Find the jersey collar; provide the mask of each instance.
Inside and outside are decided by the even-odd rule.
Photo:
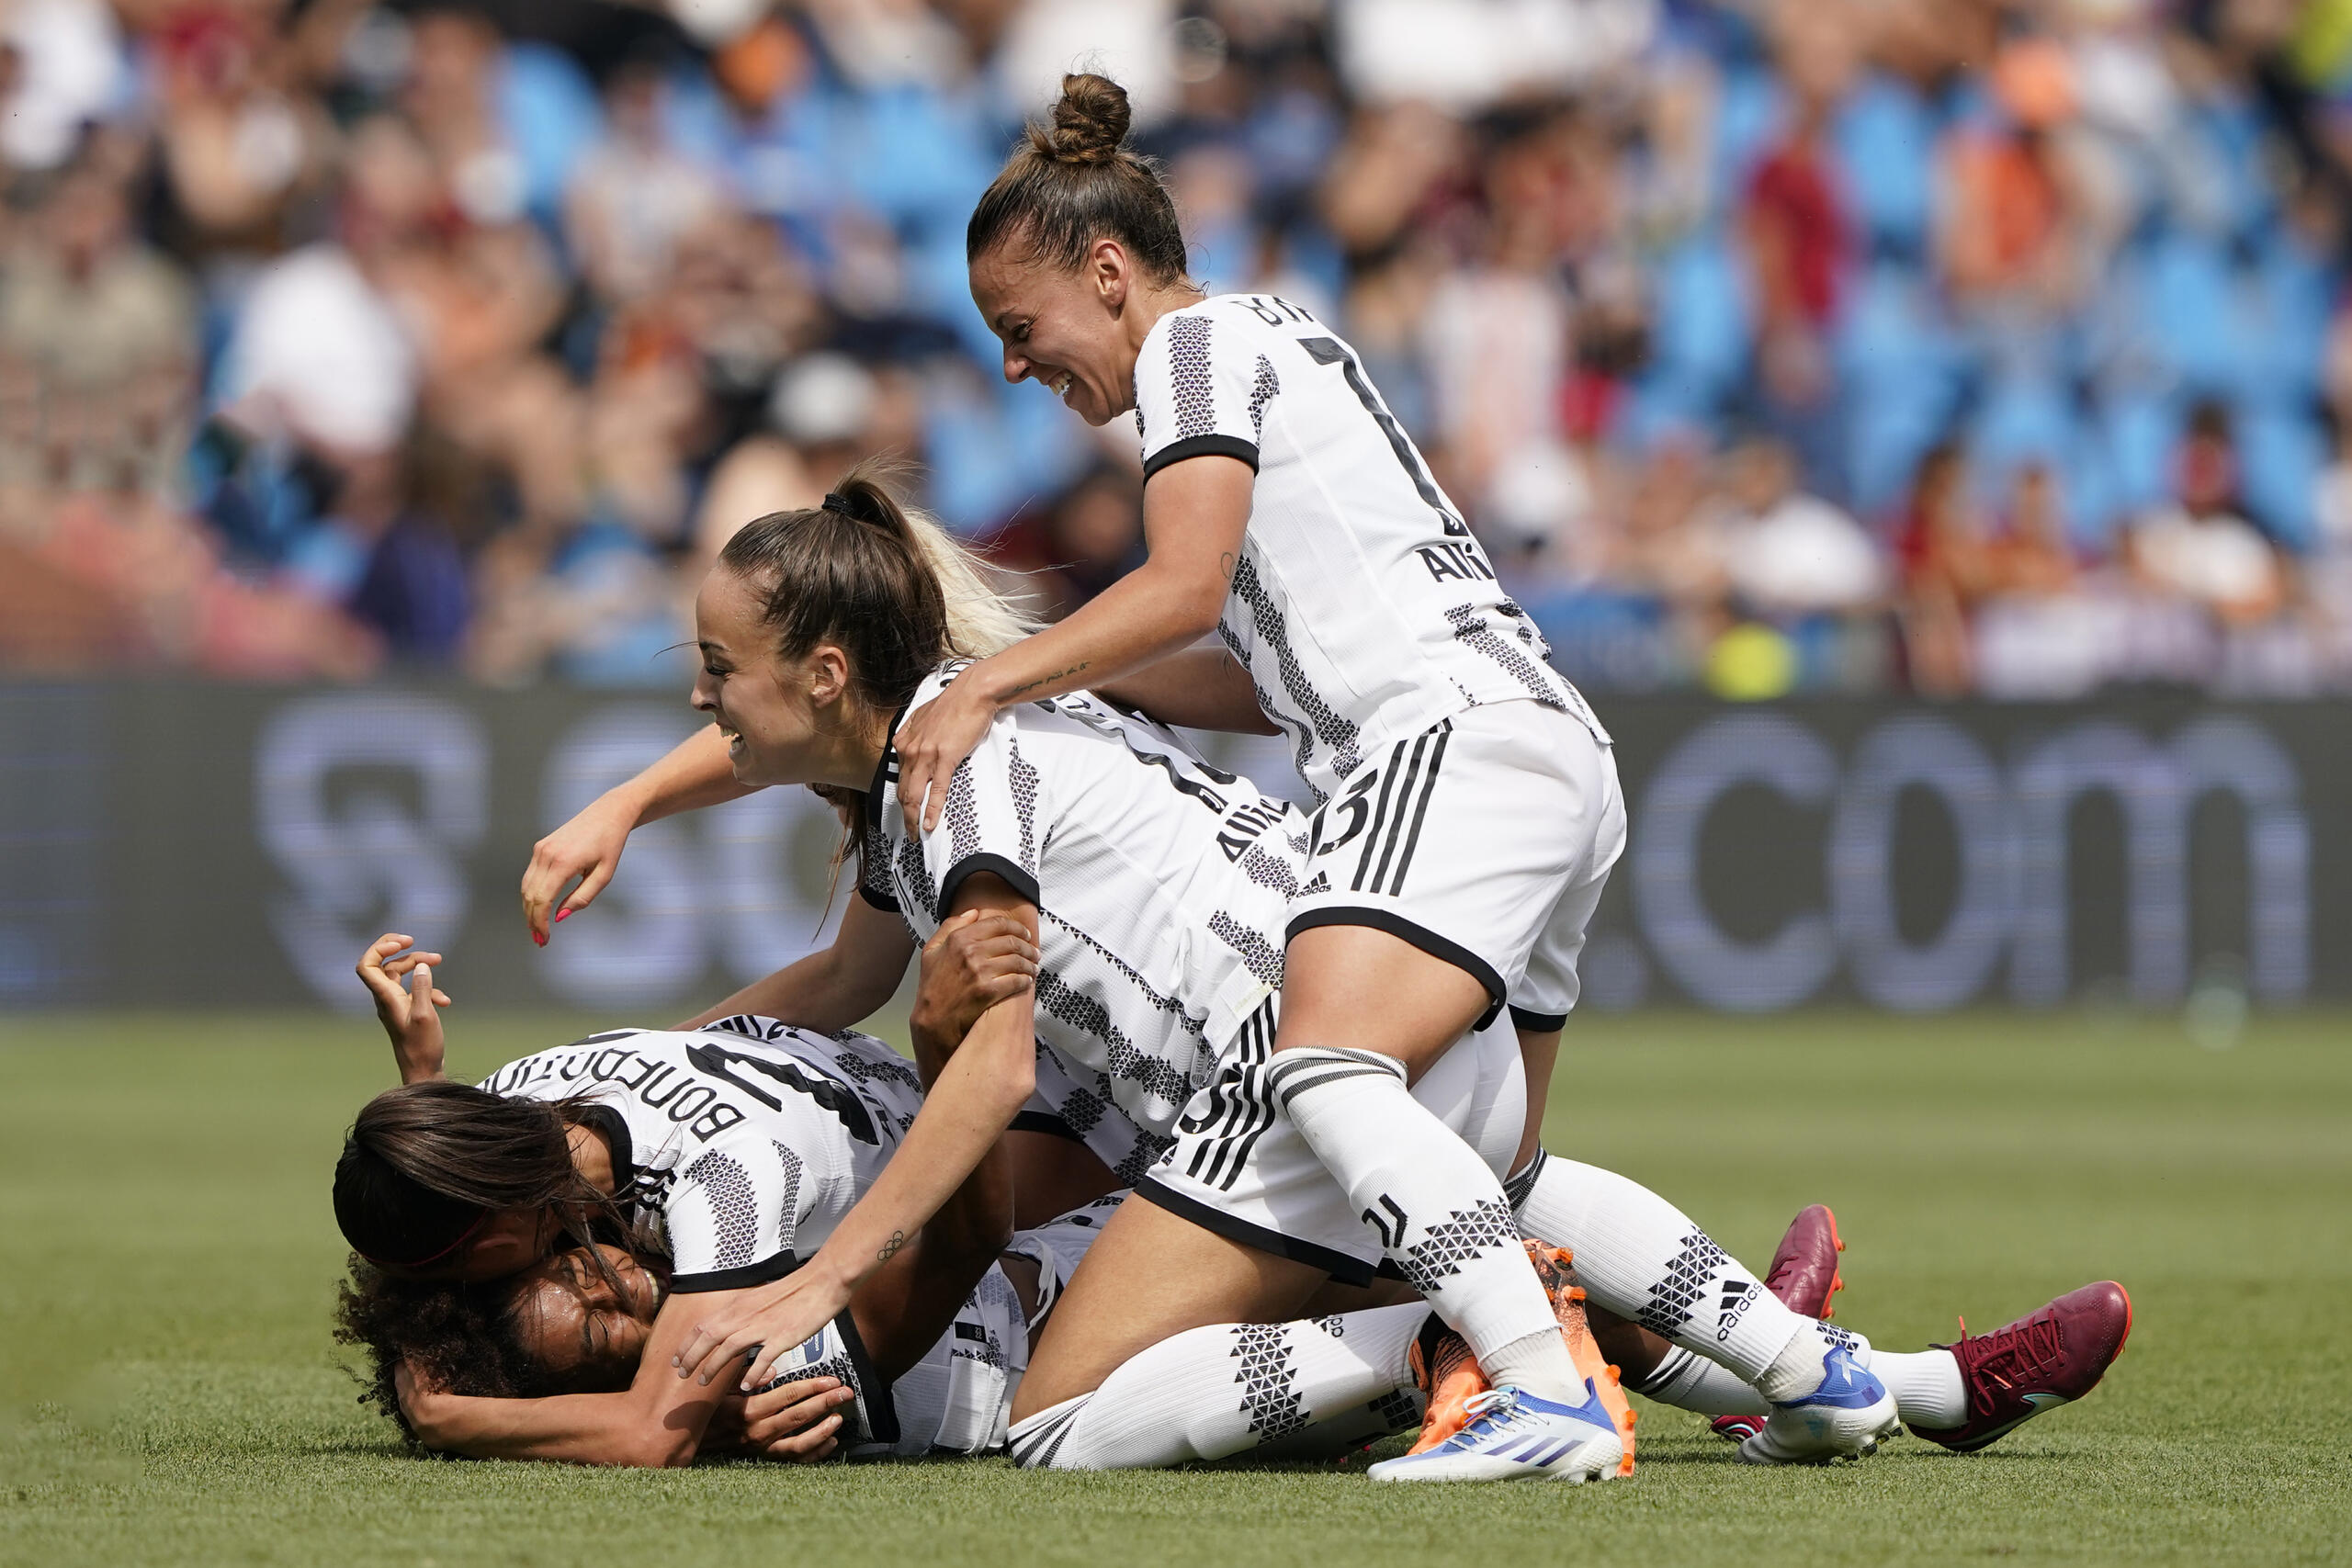
[[[886,789],[896,780],[899,761],[895,747],[895,735],[913,702],[911,697],[900,705],[891,717],[883,750],[865,796],[865,824],[869,832],[880,832],[882,824],[883,798]]]

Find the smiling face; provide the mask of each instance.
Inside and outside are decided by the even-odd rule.
[[[1065,269],[1026,255],[1017,238],[983,254],[968,269],[975,305],[1003,344],[1003,372],[1009,382],[1035,379],[1046,386],[1091,425],[1100,426],[1133,408],[1134,372],[1143,338],[1159,311],[1138,309],[1154,291],[1143,288],[1125,250],[1114,240],[1097,239],[1078,268]]]
[[[594,1250],[606,1267],[600,1269],[585,1249],[567,1249],[548,1258],[519,1278],[508,1314],[518,1344],[542,1371],[574,1392],[612,1392],[627,1388],[634,1378],[662,1296],[661,1282],[623,1248],[600,1244]]]
[[[704,662],[691,698],[695,709],[711,715],[726,739],[736,781],[753,785],[805,784],[820,781],[821,709],[837,705],[846,682],[847,663],[839,648],[823,643],[799,660],[784,660],[774,652],[775,634],[763,619],[764,596],[759,586],[723,563],[707,573],[695,602],[697,639]]]

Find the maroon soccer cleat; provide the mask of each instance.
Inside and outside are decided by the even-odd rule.
[[[1911,1424],[1913,1434],[1961,1453],[1984,1449],[2039,1414],[2080,1398],[2091,1391],[2123,1351],[2133,1321],[2130,1298],[2120,1282],[2101,1281],[2073,1291],[2017,1322],[1983,1337],[1967,1337],[1947,1348],[1957,1359],[1967,1392],[1969,1418],[1962,1427],[1939,1431]]]
[[[1838,1234],[1834,1214],[1826,1205],[1814,1204],[1802,1211],[1792,1223],[1774,1255],[1764,1281],[1768,1290],[1792,1311],[1825,1321],[1833,1315],[1832,1296],[1845,1288],[1838,1268],[1838,1256],[1846,1247]],[[1743,1442],[1764,1427],[1765,1416],[1733,1415],[1716,1417],[1710,1423],[1712,1431],[1732,1442]]]

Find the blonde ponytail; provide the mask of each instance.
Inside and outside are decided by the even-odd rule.
[[[1044,623],[1007,597],[993,584],[984,560],[925,513],[909,508],[903,512],[909,538],[938,585],[945,612],[947,637],[952,653],[964,658],[988,658],[1037,632]]]

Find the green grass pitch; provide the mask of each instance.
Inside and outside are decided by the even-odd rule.
[[[1838,1317],[1894,1348],[1953,1337],[1955,1313],[1984,1330],[2089,1279],[2121,1278],[2138,1306],[2132,1349],[2097,1393],[1970,1459],[1905,1438],[1868,1463],[1829,1471],[1750,1472],[1683,1413],[1645,1411],[1636,1478],[1600,1487],[1374,1488],[1352,1472],[1216,1470],[1102,1477],[1025,1475],[999,1461],[799,1470],[735,1464],[662,1473],[418,1461],[355,1404],[325,1324],[340,1254],[326,1201],[327,1174],[348,1115],[390,1071],[373,1025],[347,1021],[69,1017],[0,1021],[0,1563],[140,1562],[888,1565],[1555,1563],[2300,1562],[2352,1562],[2352,1031],[2342,1015],[2257,1019],[2233,1051],[2199,1051],[2171,1021],[1984,1013],[1928,1021],[1826,1013],[1747,1023],[1668,1014],[1577,1021],[1549,1126],[1551,1146],[1623,1169],[1672,1197],[1754,1266],[1800,1204],[1830,1201],[1849,1244]],[[454,1068],[475,1075],[594,1021],[471,1018],[451,1014]]]

